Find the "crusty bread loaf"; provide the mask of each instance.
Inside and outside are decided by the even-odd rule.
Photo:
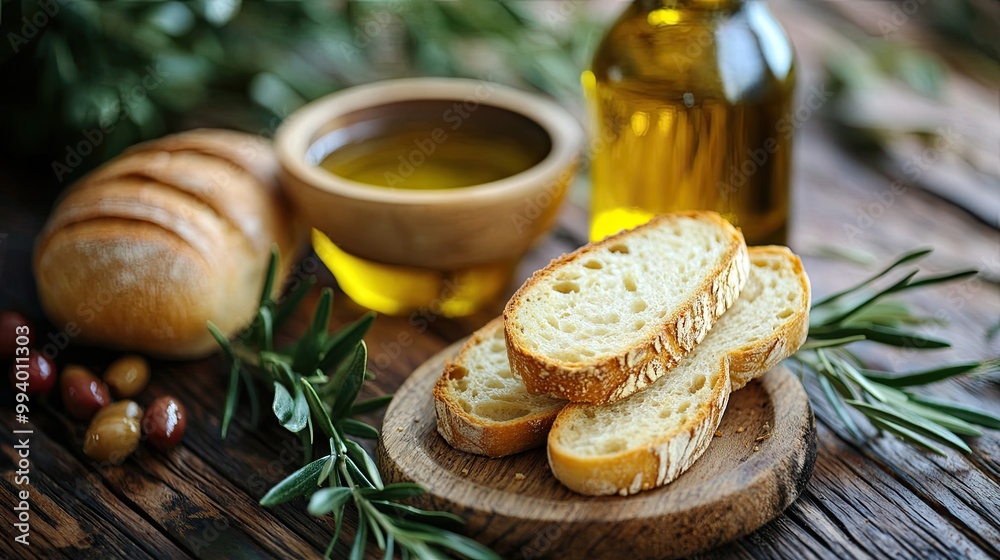
[[[166,357],[187,358],[205,355],[218,349],[205,324],[210,320],[226,334],[233,334],[253,319],[272,244],[277,245],[283,257],[281,276],[275,286],[277,291],[303,240],[305,231],[295,224],[275,179],[277,164],[268,144],[257,137],[231,131],[201,130],[178,134],[138,145],[80,180],[58,202],[36,243],[34,266],[40,300],[49,318],[59,327],[74,322],[80,331],[75,340]]]
[[[529,395],[522,381],[510,371],[504,339],[502,317],[498,317],[474,333],[464,345],[454,360],[447,363],[443,374],[433,388],[438,431],[451,446],[464,451],[494,457],[505,456],[544,445],[552,422],[567,401],[542,395]]]
[[[504,310],[507,347],[512,370],[522,378],[530,394],[546,394],[571,401],[600,404],[619,400],[643,389],[671,369],[704,338],[718,318],[734,303],[745,283],[749,264],[745,242],[740,232],[714,212],[686,212],[660,216],[644,225],[588,245],[555,260],[532,276],[514,295]]]
[[[689,468],[708,446],[719,424],[731,391],[731,378],[741,387],[750,380],[761,375],[794,352],[805,340],[808,331],[809,283],[799,259],[784,247],[758,247],[750,250],[751,265],[750,278],[738,301],[718,322],[703,342],[672,371],[644,390],[622,401],[602,406],[570,404],[559,413],[548,438],[548,457],[554,475],[570,489],[587,495],[632,494],[669,483]]]

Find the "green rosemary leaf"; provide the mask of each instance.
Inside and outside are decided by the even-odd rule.
[[[321,357],[318,368],[325,371],[336,366],[354,351],[357,345],[367,333],[375,318],[375,313],[369,313],[348,326],[341,329],[327,339],[321,351]]]
[[[859,410],[870,418],[878,418],[896,424],[938,440],[967,453],[971,453],[971,449],[959,438],[955,434],[932,422],[908,412],[891,408],[883,404],[868,403],[855,400],[847,400],[846,402]]]
[[[825,327],[810,330],[809,337],[817,339],[835,339],[861,335],[867,340],[895,347],[918,349],[932,349],[947,348],[951,346],[949,342],[922,336],[895,328],[881,326],[873,325],[846,327]]]
[[[209,322],[209,329],[217,340],[221,340],[225,341],[223,348],[226,352],[229,358],[230,364],[230,378],[223,413],[221,429],[221,437],[225,439],[239,402],[239,387],[241,364],[239,360],[233,352],[227,341],[215,327]]]
[[[227,361],[232,362],[236,361],[236,356],[230,342],[212,322],[208,320],[207,327],[210,333],[220,346],[225,354]]]
[[[980,363],[966,363],[903,374],[893,375],[887,372],[865,369],[858,370],[867,378],[880,384],[895,388],[929,384],[970,372],[980,367]]]
[[[363,422],[350,418],[344,418],[338,422],[337,426],[346,434],[366,439],[377,439],[379,435],[379,430]]]
[[[312,443],[313,441],[313,436],[311,428],[308,432],[304,430],[299,432],[298,435],[303,446],[303,464],[307,464],[312,461],[313,447]]]
[[[371,412],[387,406],[392,399],[394,395],[383,395],[369,400],[354,404],[351,408],[349,414],[351,416]]]
[[[366,511],[358,523],[367,522],[370,534],[374,537],[377,548],[384,550],[386,546],[386,542],[385,535],[380,525],[378,517],[381,517],[377,514],[374,514],[370,511]]]
[[[842,326],[852,326],[870,324],[893,327],[901,325],[916,325],[942,322],[933,318],[914,316],[911,308],[902,301],[890,300],[881,300],[874,303],[842,322]]]
[[[312,385],[307,381],[303,379],[301,381],[302,388],[312,414],[318,422],[320,427],[327,436],[333,438],[337,432],[323,402],[320,399]],[[331,445],[331,450],[338,451]]]
[[[264,308],[270,306],[271,299],[280,258],[277,245],[272,245],[266,274],[259,301],[259,307]]]
[[[903,407],[925,419],[938,425],[947,430],[959,435],[977,437],[982,435],[982,431],[965,421],[930,407],[925,406],[908,399],[898,403],[897,406]]]
[[[339,389],[331,409],[332,419],[339,420],[345,417],[349,411],[351,404],[356,400],[364,381],[366,371],[367,355],[367,347],[363,341],[358,344],[354,356],[347,367],[346,375],[342,385]]]
[[[284,426],[292,419],[294,406],[294,402],[292,397],[288,391],[282,383],[274,381],[274,398],[272,404],[272,410],[280,424]],[[294,432],[300,431],[296,429]]]
[[[336,465],[336,459],[333,445],[331,443],[331,455],[328,456],[318,476],[318,484],[322,485],[330,476],[334,472],[334,468]],[[339,486],[339,484],[332,484],[329,486]]]
[[[326,333],[332,306],[332,290],[324,287],[319,300],[310,326],[300,339],[296,346],[292,367],[293,371],[312,371],[317,368],[319,361],[318,355],[320,348],[320,340]]]
[[[276,330],[280,329],[293,314],[295,310],[316,282],[315,277],[310,277],[300,283],[291,291],[287,295],[276,310],[272,327]]]
[[[240,376],[246,389],[251,410],[251,424],[256,427],[259,424],[260,410],[259,398],[255,384],[251,374],[241,367],[240,370]]]
[[[299,383],[294,386],[294,399],[291,419],[287,423],[283,424],[286,428],[294,433],[300,431],[308,426],[310,411],[309,405],[302,388]]]
[[[367,523],[365,523],[364,519],[360,519],[358,525],[357,530],[348,560],[363,560],[367,542]]]
[[[260,500],[260,504],[266,507],[272,507],[310,494],[316,490],[319,478],[319,474],[323,467],[328,457],[322,457],[302,467],[277,484]]]
[[[418,520],[422,522],[435,523],[444,521],[464,524],[466,520],[456,515],[448,512],[424,510],[404,504],[383,500],[372,499],[373,503],[380,505],[391,510],[396,510],[401,513],[406,514],[408,518]]]
[[[395,541],[394,536],[390,533],[387,538],[386,543],[385,552],[383,556],[383,560],[393,560],[395,553]]]
[[[852,287],[833,294],[812,305],[813,309],[827,305],[845,296],[864,288],[873,282],[881,278],[893,270],[902,265],[921,258],[931,253],[933,249],[920,249],[909,252],[903,255],[887,267],[875,275]]]
[[[841,397],[834,392],[835,391],[828,377],[821,374],[818,378],[821,388],[838,417],[851,435],[858,440],[863,439],[860,431],[841,401]]]
[[[402,483],[396,483],[384,486],[382,489],[362,489],[361,493],[366,497],[373,500],[399,500],[422,495],[427,491],[418,484],[407,482]]]
[[[466,537],[433,526],[404,519],[397,520],[397,525],[405,529],[422,532],[425,536],[423,540],[448,549],[473,560],[500,560],[500,556],[480,543]]]
[[[896,390],[873,383],[861,374],[855,366],[837,355],[832,355],[832,360],[833,366],[837,372],[841,373],[849,379],[861,387],[863,391],[880,401],[884,403],[891,400],[891,394],[887,394]]]
[[[978,274],[978,270],[967,270],[926,277],[918,279],[910,283],[906,288],[908,290],[914,288],[962,279],[974,276]]]
[[[372,485],[380,490],[384,488],[378,469],[370,455],[356,442],[350,439],[344,439],[344,443],[346,447],[348,456],[361,468],[364,468],[365,473]]]
[[[339,538],[342,528],[344,506],[341,506],[340,510],[330,512],[334,515],[335,521],[335,530],[326,550],[324,555],[324,559],[328,560],[330,559],[336,544],[339,540]]]
[[[271,309],[267,307],[261,307],[258,311],[257,315],[259,339],[259,348],[269,352],[273,350],[273,325]]]
[[[829,339],[825,340],[821,339],[817,340],[807,340],[800,348],[802,351],[843,346],[850,343],[862,341],[866,339],[864,335],[854,335],[841,338]]]
[[[818,323],[811,323],[811,326],[823,327],[824,326],[835,325],[844,321],[855,315],[882,298],[893,293],[900,291],[906,287],[911,279],[919,272],[917,271],[912,271],[904,277],[887,287],[875,292],[867,297],[859,303],[854,305],[849,309],[821,319]]]
[[[307,510],[311,515],[319,517],[330,513],[339,509],[350,500],[353,495],[352,491],[346,487],[337,487],[335,488],[323,488],[317,491],[311,496]]]
[[[872,417],[870,420],[874,426],[887,432],[891,433],[903,441],[912,444],[923,447],[938,455],[946,456],[946,453],[931,440],[916,432],[893,422],[876,417]]]
[[[911,400],[925,406],[933,408],[970,423],[1000,431],[1000,417],[995,416],[988,412],[972,408],[965,405],[959,406],[920,395],[907,393]]]

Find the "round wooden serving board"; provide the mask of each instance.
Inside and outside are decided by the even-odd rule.
[[[419,505],[452,512],[466,519],[465,533],[509,558],[674,558],[707,550],[754,531],[777,516],[799,496],[812,472],[816,454],[814,418],[801,382],[781,366],[732,395],[720,427],[721,433],[689,471],[667,486],[628,497],[593,497],[576,494],[562,486],[550,472],[544,448],[496,459],[460,452],[450,447],[437,433],[431,388],[442,371],[445,360],[455,355],[464,341],[459,341],[418,367],[398,391],[386,412],[378,452],[379,465],[388,482],[415,481],[429,490]]]

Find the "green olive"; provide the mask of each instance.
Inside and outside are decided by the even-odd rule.
[[[127,355],[113,362],[104,373],[103,380],[110,389],[113,395],[118,398],[131,398],[137,396],[147,386],[150,376],[149,364],[140,356],[134,355]]]
[[[103,408],[97,412],[86,432],[83,449],[85,454],[94,460],[102,462],[120,463],[137,448],[141,437],[141,430],[140,421],[143,414],[142,408],[133,401],[122,401]]]

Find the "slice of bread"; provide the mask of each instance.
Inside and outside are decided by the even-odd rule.
[[[632,494],[669,483],[686,471],[709,445],[724,412],[732,387],[740,387],[766,372],[795,351],[805,340],[808,330],[809,282],[799,259],[784,247],[759,247],[750,249],[751,268],[749,280],[738,301],[718,322],[702,343],[675,369],[646,389],[622,401],[602,406],[570,404],[559,413],[548,437],[548,457],[554,475],[570,489],[588,495]]]
[[[498,317],[474,333],[462,348],[455,359],[447,363],[443,374],[433,389],[438,431],[451,446],[464,451],[494,457],[505,456],[544,445],[549,430],[559,411],[566,405],[566,401],[542,395],[529,395],[522,381],[510,371],[504,338],[502,317]]]
[[[530,394],[544,394],[573,401],[600,404],[612,402],[636,393],[666,373],[701,342],[718,318],[735,302],[745,283],[749,266],[746,246],[741,233],[715,212],[685,212],[660,216],[643,225],[588,245],[556,259],[529,278],[508,303],[504,311],[507,350],[512,370],[522,378]]]

